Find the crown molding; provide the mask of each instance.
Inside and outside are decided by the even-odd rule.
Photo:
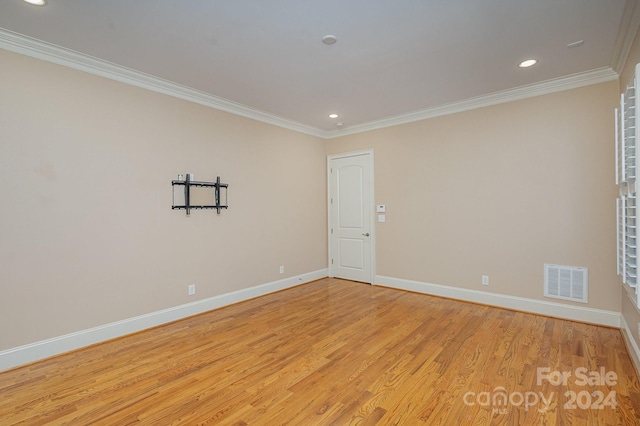
[[[612,68],[606,67],[543,82],[506,90],[392,117],[347,127],[339,130],[325,131],[212,95],[103,60],[9,31],[0,29],[0,48],[124,83],[262,122],[324,139],[331,139],[344,136],[413,122],[441,116],[561,91],[618,79],[618,74]],[[628,0],[634,4],[639,0]],[[640,11],[638,6],[634,11]]]
[[[611,63],[612,69],[618,73],[621,73],[629,54],[640,24],[640,7],[637,0],[627,0],[623,13]]]
[[[326,138],[326,132],[306,125],[203,92],[109,62],[16,33],[0,29],[0,48],[10,51],[50,62],[156,92],[262,122],[317,137]]]
[[[427,119],[499,104],[533,97],[581,87],[589,85],[611,81],[618,79],[618,74],[608,66],[586,72],[519,87],[459,101],[410,113],[356,125],[343,129],[330,132],[326,135],[328,139],[415,122]]]

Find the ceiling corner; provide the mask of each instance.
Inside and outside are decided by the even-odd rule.
[[[625,64],[640,25],[640,0],[627,0],[621,21],[613,55],[611,61],[611,67],[616,73],[620,74]]]

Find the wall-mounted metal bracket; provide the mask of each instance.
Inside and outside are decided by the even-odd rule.
[[[186,174],[184,180],[172,180],[172,186],[174,189],[174,195],[172,205],[172,209],[184,209],[189,216],[191,209],[216,209],[218,215],[220,211],[228,208],[227,193],[228,184],[220,182],[220,177],[218,176],[215,182],[209,182],[195,181],[191,180],[191,174]],[[197,205],[191,205],[191,187],[198,187],[213,188],[214,190],[212,204]],[[184,186],[184,204],[180,204],[176,205],[175,200],[175,186]],[[224,191],[224,197],[220,196],[222,191]],[[225,201],[220,201],[223,197]]]

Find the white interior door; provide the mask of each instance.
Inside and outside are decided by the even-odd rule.
[[[329,173],[329,234],[330,276],[364,282],[373,283],[374,256],[373,215],[373,194],[372,151],[358,153],[330,156],[328,161]]]

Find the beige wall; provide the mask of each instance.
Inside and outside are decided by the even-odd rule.
[[[326,160],[323,140],[229,114],[42,61],[0,50],[0,175],[2,202],[0,209],[0,350],[6,349],[240,289],[326,268]],[[229,185],[230,208],[217,216],[213,211],[195,211],[188,218],[183,211],[171,211],[171,180],[186,172],[194,173],[197,180],[212,180],[219,174]],[[197,284],[196,296],[187,297],[187,284]],[[279,275],[279,265],[286,265],[286,275]]]
[[[377,271],[380,275],[541,300],[558,301],[543,298],[543,263],[589,267],[589,307],[620,312],[621,290],[616,274],[615,253],[615,205],[616,189],[614,179],[613,111],[618,98],[618,83],[614,81],[557,93],[330,140],[327,144],[327,154],[370,148],[375,149],[375,203],[387,205],[386,223],[377,223]],[[490,286],[481,286],[481,275],[490,275]],[[579,306],[585,304],[559,301]]]
[[[589,307],[620,312],[622,296],[615,272],[615,186],[613,180],[613,111],[618,99],[618,82],[610,82],[326,141],[37,60],[0,50],[0,177],[3,183],[0,217],[0,257],[1,261],[0,346],[1,350],[326,267],[326,155],[366,148],[375,148],[376,203],[387,205],[387,223],[377,225],[377,274],[542,300],[542,291],[544,262],[589,267],[590,280]],[[187,171],[204,180],[220,175],[229,185],[230,210],[218,216],[209,211],[196,211],[189,217],[170,209],[172,178]],[[186,286],[195,282],[198,295],[188,298]],[[480,275],[490,275],[490,287],[481,286]],[[287,274],[279,276],[278,265],[286,265]]]
[[[622,93],[633,77],[636,64],[640,63],[640,32],[638,32],[633,43],[625,65],[621,73],[619,92]],[[640,338],[638,329],[638,325],[640,322],[640,311],[629,300],[625,291],[622,291],[622,315],[632,331],[632,335],[635,340],[637,346],[640,347]]]
[[[640,343],[639,339],[640,333],[640,314],[637,307],[633,303],[625,289],[623,290],[622,299],[622,314],[629,328],[631,336],[636,341],[636,345],[640,347]],[[633,348],[627,348],[630,350]],[[635,297],[635,294],[632,296]]]

